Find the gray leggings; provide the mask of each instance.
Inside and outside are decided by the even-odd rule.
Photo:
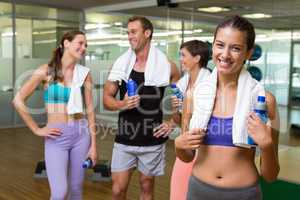
[[[262,200],[262,195],[261,190],[259,184],[252,186],[241,188],[221,188],[216,186],[210,185],[201,181],[197,178],[193,176],[191,176],[189,180],[188,192],[187,196],[187,200]]]

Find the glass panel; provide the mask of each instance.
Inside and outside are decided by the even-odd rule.
[[[295,106],[300,107],[300,54],[299,56],[300,48],[300,42],[295,42],[293,46],[293,51],[292,55],[293,55],[292,61],[293,59],[292,71],[292,75],[291,82],[292,80],[291,93],[291,105],[295,107]],[[300,123],[298,122],[297,122],[298,124]]]
[[[13,78],[12,73],[13,69],[12,60],[13,49],[12,44],[13,39],[12,26],[12,6],[10,3],[6,3],[0,2],[0,37],[1,35],[0,42],[0,112],[0,127],[8,127],[13,125],[13,109],[11,105],[13,94],[13,85],[12,80]]]
[[[270,91],[276,98],[278,104],[284,106],[288,105],[289,81],[290,65],[291,33],[288,31],[278,31],[256,30],[257,34],[256,43],[261,46],[262,50],[262,56],[257,60],[251,62],[251,65],[257,66],[262,71],[263,77],[261,82],[265,85],[266,89]]]
[[[68,10],[55,8],[51,8],[42,6],[22,5],[18,4],[16,7],[16,12],[18,17],[23,18],[45,19],[52,19],[56,20],[69,21],[78,22],[79,20],[79,12],[77,11]]]
[[[300,43],[295,43],[293,49],[294,54],[293,55],[293,67],[296,68],[300,68],[300,53],[299,55],[300,49]]]
[[[108,73],[111,66],[118,56],[128,48],[129,44],[127,40],[126,28],[126,24],[127,16],[118,16],[108,15],[96,13],[86,13],[86,18],[85,29],[88,42],[88,47],[85,61],[86,65],[91,69],[91,73],[93,77],[93,81],[95,85],[94,94],[94,103],[96,106],[96,110],[97,118],[108,122],[115,121],[117,116],[117,112],[113,112],[105,110],[102,103],[103,87],[104,83],[107,78]]]
[[[215,25],[209,24],[207,24],[201,21],[194,21],[193,19],[193,15],[191,15],[191,20],[187,21],[184,21],[184,42],[192,40],[199,40],[210,43],[210,45],[213,41],[213,35],[215,27]],[[208,68],[213,69],[214,67],[212,60],[209,60],[208,64]]]
[[[56,46],[57,30],[56,31],[57,22],[53,20],[33,20],[32,23],[32,57],[35,58],[39,58],[48,59],[50,55],[51,55],[53,50]]]

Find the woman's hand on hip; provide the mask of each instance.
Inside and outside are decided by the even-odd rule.
[[[58,137],[62,134],[62,131],[58,128],[50,128],[46,126],[45,127],[36,129],[34,132],[36,135],[43,137],[46,137],[54,139]]]

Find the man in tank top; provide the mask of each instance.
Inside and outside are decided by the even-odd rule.
[[[125,53],[117,59],[104,86],[103,102],[106,109],[115,111],[119,109],[118,130],[113,149],[112,162],[111,166],[112,172],[112,200],[126,199],[126,194],[131,176],[135,167],[139,172],[139,181],[141,189],[140,199],[153,199],[154,183],[155,176],[159,176],[164,174],[165,158],[165,144],[171,129],[170,125],[162,122],[163,114],[161,106],[165,88],[170,82],[174,82],[178,80],[180,75],[176,65],[168,60],[164,53],[151,44],[151,40],[153,32],[153,25],[146,17],[134,16],[128,20],[128,37],[131,48]],[[135,80],[137,87],[137,95],[129,97],[127,93],[126,84],[129,79]],[[115,98],[118,91],[120,91],[120,99]],[[125,74],[123,78],[117,79],[119,74]]]

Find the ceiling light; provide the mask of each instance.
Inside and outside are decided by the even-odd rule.
[[[202,8],[198,8],[197,10],[199,11],[212,13],[223,12],[230,11],[230,10],[229,8],[221,7],[206,7]]]
[[[122,43],[120,42],[124,42],[120,40],[106,40],[104,41],[94,41],[88,42],[88,44],[89,46],[94,45],[106,45],[117,44],[115,45]]]
[[[85,30],[99,29],[111,27],[111,25],[109,24],[100,23],[96,24],[86,24],[85,26]]]
[[[272,16],[272,15],[261,13],[255,13],[251,14],[246,14],[242,16],[246,18],[256,19],[267,18],[271,18]]]
[[[198,33],[200,33],[204,31],[201,29],[196,29],[194,30],[193,31],[193,32]]]
[[[183,30],[184,34],[193,34],[193,31],[191,30]]]
[[[12,37],[13,36],[13,32],[5,32],[0,35],[3,37]],[[17,32],[15,32],[15,35],[17,35]]]
[[[154,31],[153,36],[158,37],[168,36],[175,35],[181,35],[182,33],[182,31],[166,31],[168,32],[163,32],[155,33]]]
[[[84,28],[86,30],[96,29],[97,28],[97,24],[86,24]]]
[[[88,40],[92,40],[107,39],[118,39],[122,38],[127,39],[128,36],[124,34],[113,34],[105,33],[99,34],[96,32],[92,33],[87,33],[86,36]]]
[[[122,22],[115,22],[114,25],[117,26],[122,26]]]
[[[165,41],[161,41],[160,44],[162,46],[166,46],[167,44],[167,42]]]
[[[48,39],[50,40],[46,40],[34,41],[34,44],[46,44],[58,42],[57,41],[56,39]]]
[[[97,26],[98,29],[107,28],[112,26],[109,24],[102,23],[98,23]]]
[[[33,35],[37,35],[50,34],[56,33],[56,31],[54,30],[50,30],[52,31],[36,31],[32,32]]]

